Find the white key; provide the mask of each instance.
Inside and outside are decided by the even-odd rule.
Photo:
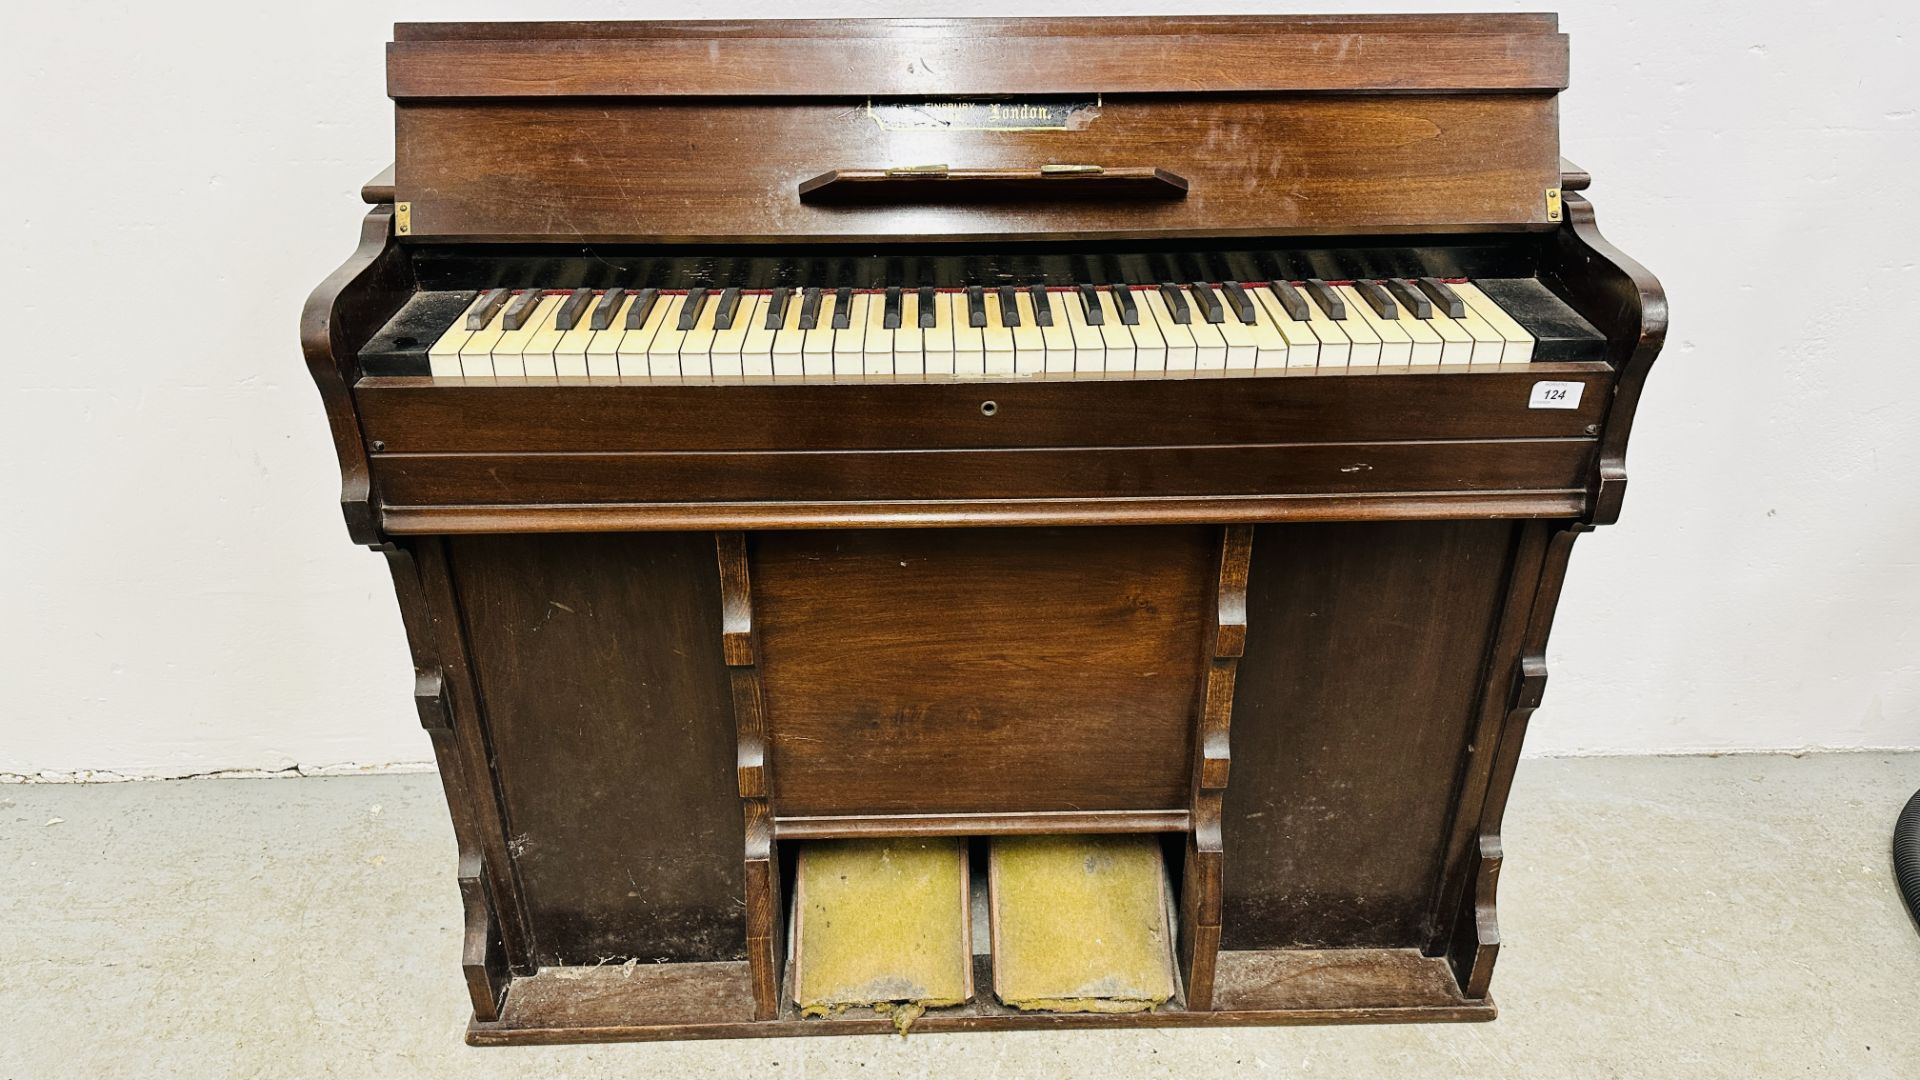
[[[1136,301],[1140,303],[1144,314],[1150,311],[1165,344],[1166,356],[1164,371],[1170,376],[1187,376],[1194,373],[1197,360],[1197,347],[1189,326],[1175,321],[1164,296],[1158,288],[1136,291]]]
[[[869,309],[873,294],[856,290],[849,295],[846,327],[835,330],[833,361],[833,381],[859,382],[864,378],[865,341]]]
[[[956,294],[948,291],[936,291],[933,295],[935,326],[923,330],[924,356],[924,376],[929,379],[951,378],[954,374],[956,362],[954,324]],[[964,300],[960,300],[960,306],[964,316]]]
[[[1076,289],[1053,295],[1056,319],[1064,317],[1072,338],[1074,359],[1071,370],[1077,373],[1105,374],[1105,351],[1104,338],[1099,329],[1088,321],[1082,292]]]
[[[742,312],[751,312],[742,316],[747,324],[741,347],[742,378],[750,382],[763,382],[771,380],[774,374],[772,352],[776,328],[770,330],[765,324],[771,303],[769,294],[753,294],[742,297]]]
[[[1225,367],[1227,374],[1239,376],[1249,374],[1256,368],[1258,351],[1252,327],[1240,322],[1223,290],[1215,288],[1214,293],[1222,304],[1223,317],[1221,322],[1213,325],[1220,333],[1226,344],[1227,352]]]
[[[1531,362],[1535,339],[1477,286],[1469,284],[1451,286],[1469,309],[1479,314],[1503,339],[1503,347],[1500,364],[1523,364]]]
[[[1378,368],[1382,350],[1380,337],[1356,306],[1365,304],[1349,286],[1332,286],[1333,290],[1344,302],[1346,318],[1336,323],[1351,341],[1348,368]]]
[[[802,377],[809,382],[831,382],[833,372],[833,344],[835,332],[832,323],[837,298],[831,289],[821,289],[817,320],[813,329],[806,331],[802,352]]]
[[[1096,329],[1100,332],[1104,354],[1103,370],[1110,376],[1134,376],[1136,369],[1136,347],[1131,329],[1120,321],[1119,305],[1109,289],[1097,289],[1095,296],[1102,313],[1102,322]]]
[[[1349,366],[1353,347],[1350,339],[1342,328],[1345,323],[1332,320],[1312,297],[1303,291],[1302,295],[1306,298],[1309,318],[1307,324],[1320,343],[1317,370],[1323,371],[1343,369]]]
[[[1027,288],[1015,289],[1015,310],[1020,324],[1012,329],[1015,352],[1015,372],[1022,375],[1036,375],[1044,372],[1046,349],[1044,332],[1037,324],[1032,296]]]
[[[1191,289],[1183,289],[1190,317],[1187,327],[1194,339],[1196,347],[1195,371],[1201,375],[1221,375],[1226,371],[1228,349],[1226,340],[1216,325],[1207,322],[1199,301]]]
[[[773,378],[777,381],[804,381],[803,355],[806,332],[798,329],[803,295],[799,289],[793,289],[788,292],[779,328],[775,332],[770,350],[770,360]]]
[[[917,289],[903,289],[900,327],[894,331],[892,341],[893,375],[896,380],[918,381],[924,378],[926,369],[924,333],[919,321],[919,295]]]
[[[681,373],[679,351],[687,332],[678,328],[680,313],[685,306],[686,296],[683,292],[662,296],[656,307],[662,311],[663,319],[647,349],[647,368],[649,377],[657,381],[678,381]]]
[[[1137,322],[1127,327],[1134,340],[1134,371],[1138,376],[1159,377],[1164,375],[1167,363],[1167,344],[1154,311],[1145,301],[1146,293],[1123,286],[1115,286],[1126,291],[1134,300]]]
[[[954,374],[960,378],[984,376],[985,372],[985,328],[971,326],[971,311],[967,292],[952,293],[951,310],[953,316]]]
[[[558,375],[554,354],[565,333],[558,328],[558,311],[568,298],[563,294],[546,297],[536,313],[540,326],[522,350],[522,360],[528,377],[551,378]]]
[[[987,325],[983,330],[984,373],[990,376],[1007,376],[1016,373],[1016,344],[1013,329],[1006,324],[1001,306],[1001,298],[997,290],[989,289],[984,296],[987,319]]]
[[[710,351],[713,377],[717,382],[737,382],[744,377],[744,348],[755,305],[755,297],[750,294],[737,294],[737,300],[731,323],[727,329],[716,329]],[[713,320],[717,325],[719,300],[716,296]]]
[[[484,290],[468,307],[459,314],[450,326],[428,350],[429,374],[436,379],[449,379],[462,377],[463,371],[460,354],[461,348],[475,332],[467,328],[467,319],[484,303],[487,294]]]
[[[466,378],[492,377],[491,350],[504,334],[504,318],[506,309],[511,306],[511,296],[508,301],[497,310],[486,327],[471,334],[462,344],[459,351],[459,358],[462,376]]]
[[[870,381],[890,381],[894,375],[893,340],[898,331],[885,327],[886,293],[869,293],[862,353],[862,375]],[[902,294],[902,314],[904,319],[906,297]]]
[[[618,374],[622,379],[644,379],[648,377],[648,348],[664,320],[668,297],[655,294],[640,326],[626,330],[623,337],[618,340],[615,357]],[[640,302],[638,296],[627,308],[620,325],[627,326]]]
[[[1245,292],[1253,304],[1255,321],[1249,328],[1254,340],[1255,350],[1255,371],[1260,374],[1273,374],[1283,372],[1288,363],[1288,342],[1279,329],[1270,310],[1256,295],[1267,290],[1246,288]]]
[[[550,327],[554,311],[562,298],[555,296],[543,296],[534,308],[531,314],[518,330],[510,330],[503,334],[491,350],[495,377],[523,377],[529,374],[525,360],[525,353],[528,347],[542,331],[543,327]],[[547,355],[546,366],[551,364],[550,350]]]
[[[1381,343],[1377,363],[1379,367],[1405,367],[1411,362],[1411,338],[1398,324],[1398,320],[1388,320],[1378,315],[1356,287],[1339,285],[1338,290],[1346,300],[1349,321],[1357,320],[1368,328]]]
[[[682,380],[689,383],[711,383],[713,375],[711,356],[712,345],[717,333],[713,324],[717,308],[718,292],[709,288],[690,329],[685,332],[679,347],[679,366]],[[683,314],[691,302],[690,297],[683,300]]]
[[[1420,319],[1402,306],[1400,313],[1400,325],[1409,336],[1411,344],[1410,364],[1416,366],[1426,366],[1440,363],[1444,344],[1443,339],[1432,325],[1430,319]]]
[[[592,314],[604,298],[597,293],[589,296],[586,304],[573,328],[563,332],[553,352],[556,375],[566,378],[586,377],[588,373],[586,352],[596,334],[592,327]]]
[[[1050,313],[1051,324],[1040,326],[1045,353],[1042,371],[1048,374],[1071,374],[1075,369],[1076,346],[1073,332],[1067,320],[1065,309],[1068,302],[1077,303],[1071,294],[1046,290],[1047,309]],[[1037,320],[1039,309],[1036,303],[1035,310]]]
[[[1460,285],[1449,284],[1461,297],[1465,308],[1464,316],[1453,321],[1472,338],[1473,344],[1469,363],[1473,366],[1495,365],[1501,363],[1505,344],[1504,338],[1472,304],[1465,303],[1466,297],[1459,292]]]
[[[1287,344],[1286,365],[1290,373],[1308,372],[1316,368],[1319,362],[1320,339],[1314,333],[1309,323],[1293,318],[1282,301],[1267,287],[1254,292],[1255,297],[1272,320],[1274,326]],[[1301,299],[1311,307],[1311,302],[1302,295]]]

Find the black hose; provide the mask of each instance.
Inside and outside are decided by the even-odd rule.
[[[1895,875],[1911,915],[1920,926],[1920,792],[1916,792],[1906,805],[1896,823],[1893,839],[1893,858]]]

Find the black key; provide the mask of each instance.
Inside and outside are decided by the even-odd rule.
[[[589,328],[596,331],[601,331],[609,328],[621,305],[628,294],[626,289],[617,287],[608,290],[602,297],[600,302],[594,309],[590,317]]]
[[[1343,298],[1325,280],[1309,278],[1305,283],[1307,293],[1331,320],[1344,321],[1347,316]]]
[[[505,288],[488,289],[481,298],[479,307],[472,310],[468,316],[467,327],[470,331],[484,330],[491,322],[502,306],[508,301],[510,290]]]
[[[850,328],[853,291],[851,287],[841,287],[834,292],[836,301],[831,321],[831,328],[837,330]]]
[[[1387,279],[1386,286],[1388,290],[1413,317],[1422,320],[1430,320],[1433,314],[1431,302],[1412,282],[1401,278]]]
[[[966,288],[966,298],[969,326],[975,328],[981,328],[987,325],[984,296],[982,287],[974,286]]]
[[[1223,283],[1222,290],[1225,294],[1228,304],[1238,321],[1246,325],[1254,325],[1256,321],[1255,302],[1238,282],[1228,281]]]
[[[1417,280],[1419,287],[1446,316],[1452,319],[1463,319],[1466,312],[1464,301],[1446,284],[1434,277],[1422,277]]]
[[[1390,295],[1376,282],[1356,279],[1353,287],[1382,320],[1398,320],[1397,305]]]
[[[592,289],[581,288],[573,291],[559,307],[556,313],[555,329],[559,331],[569,331],[575,328],[593,296]]]
[[[1173,320],[1176,324],[1186,325],[1191,323],[1191,311],[1184,295],[1177,286],[1169,282],[1162,282],[1159,288]]]
[[[888,287],[885,291],[883,313],[883,329],[897,329],[901,326],[903,315],[903,304],[902,291],[900,287]]]
[[[543,290],[531,289],[518,295],[507,308],[502,320],[503,330],[512,331],[521,329],[532,315],[534,310],[544,298]]]
[[[1003,286],[998,289],[999,304],[1003,327],[1017,327],[1022,325],[1021,318],[1017,304],[1016,288],[1009,286]]]
[[[1139,324],[1139,311],[1130,286],[1117,285],[1110,288],[1119,312],[1121,324],[1130,326]]]
[[[698,318],[710,295],[710,289],[696,287],[688,290],[675,327],[680,331],[689,331],[695,329]]]
[[[769,305],[763,328],[769,330],[778,330],[783,326],[791,293],[790,287],[775,287],[771,292]]]
[[[629,310],[625,326],[627,330],[639,329],[644,325],[659,298],[659,290],[655,288],[643,288],[637,295]]]
[[[1035,322],[1038,327],[1054,327],[1054,314],[1051,301],[1051,295],[1044,284],[1036,284],[1029,288],[1035,310]]]
[[[736,286],[723,289],[717,303],[713,326],[716,331],[732,329],[737,314],[742,292]]]
[[[1090,284],[1082,284],[1077,287],[1082,301],[1087,323],[1091,326],[1104,326],[1104,311],[1098,300],[1098,293],[1096,287]]]
[[[1192,282],[1189,287],[1195,297],[1205,321],[1210,324],[1218,324],[1224,321],[1224,309],[1217,294],[1205,282]]]
[[[821,289],[817,287],[806,287],[802,294],[802,306],[798,321],[798,330],[813,330],[817,328],[821,298]]]
[[[937,327],[937,290],[933,287],[921,287],[918,291],[917,314],[918,326],[923,329]]]
[[[1274,294],[1289,317],[1297,321],[1309,321],[1310,315],[1307,301],[1291,283],[1280,280],[1269,281],[1269,289]]]

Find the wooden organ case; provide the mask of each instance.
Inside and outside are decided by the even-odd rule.
[[[1548,678],[1542,656],[1573,539],[1619,514],[1629,422],[1666,327],[1659,284],[1597,234],[1582,175],[1559,158],[1556,108],[1569,57],[1552,15],[1479,15],[680,23],[401,24],[387,52],[398,144],[394,170],[369,184],[360,248],[308,301],[301,340],[335,438],[349,533],[388,558],[457,837],[474,1044],[892,1031],[872,1012],[802,1020],[787,987],[795,848],[828,838],[1146,833],[1163,838],[1179,992],[1151,1010],[1120,1015],[1015,1010],[987,990],[918,1021],[927,1030],[1490,1019],[1503,810],[1527,725]],[[820,333],[855,334],[851,310],[875,328],[847,365]]]

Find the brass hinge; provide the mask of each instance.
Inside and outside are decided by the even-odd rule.
[[[1560,187],[1546,188],[1545,194],[1547,221],[1557,222],[1562,220],[1562,192]]]
[[[403,201],[395,203],[395,225],[396,235],[403,236],[411,235],[411,206],[410,202]]]

